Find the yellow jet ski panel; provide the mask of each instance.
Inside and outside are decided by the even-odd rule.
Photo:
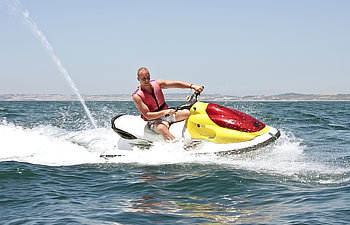
[[[191,115],[186,122],[187,129],[193,139],[200,139],[209,141],[220,144],[225,144],[243,142],[249,141],[269,131],[270,128],[254,118],[241,112],[211,103],[196,102],[191,108],[190,111]]]

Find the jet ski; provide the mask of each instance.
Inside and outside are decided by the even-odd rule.
[[[190,115],[187,120],[180,122],[174,123],[170,126],[169,130],[177,140],[183,140],[185,149],[194,153],[199,154],[213,153],[218,155],[229,154],[238,154],[247,152],[261,148],[268,145],[276,140],[280,137],[280,130],[267,125],[249,115],[234,109],[228,108],[218,104],[212,103],[207,103],[198,101],[198,97],[200,93],[196,91],[185,104],[174,109],[179,110],[186,109],[190,110]],[[104,153],[101,157],[109,157],[122,156],[128,150],[132,150],[136,147],[140,149],[149,149],[155,142],[165,142],[162,136],[149,128],[148,122],[143,120],[140,116],[128,115],[116,115],[112,120],[112,128],[120,137],[118,143],[118,152]]]

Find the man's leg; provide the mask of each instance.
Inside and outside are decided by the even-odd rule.
[[[176,122],[182,121],[187,119],[190,115],[190,111],[186,109],[182,109],[184,110],[180,110],[176,112],[175,116]]]
[[[166,123],[159,122],[154,125],[154,131],[157,133],[162,135],[164,139],[164,140],[169,141],[174,140],[175,138],[169,131],[169,125],[164,124]]]
[[[169,129],[170,125],[166,122],[159,122],[155,124],[154,125],[154,130],[155,132],[160,134],[163,136],[164,140],[170,141],[175,139],[175,138],[169,131]],[[187,119],[190,115],[190,111],[186,109],[184,110],[180,110],[176,112],[175,117],[176,122],[182,121]]]

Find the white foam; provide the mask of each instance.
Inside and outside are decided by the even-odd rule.
[[[322,184],[337,183],[344,182],[347,177],[343,175],[349,173],[349,168],[345,168],[328,165],[316,161],[311,160],[305,155],[304,150],[306,147],[301,144],[301,140],[296,140],[292,135],[283,133],[280,139],[273,144],[262,149],[243,154],[227,156],[217,156],[212,154],[200,155],[195,154],[191,151],[184,150],[182,141],[174,143],[157,143],[148,150],[142,150],[134,147],[133,151],[128,151],[125,156],[106,159],[99,157],[102,153],[114,150],[121,151],[115,148],[119,137],[110,128],[105,128],[77,131],[69,131],[50,126],[40,126],[32,128],[25,128],[2,122],[0,125],[0,161],[15,161],[54,166],[61,166],[96,163],[128,163],[146,165],[183,164],[193,163],[207,165],[219,165],[230,168],[239,169],[261,173],[269,174],[273,176],[280,176],[300,182],[317,182]]]
[[[284,177],[288,180],[292,180],[300,182],[314,182],[322,184],[339,183],[346,181],[342,176],[350,172],[349,168],[338,167],[320,162],[313,159],[304,153],[306,146],[302,146],[302,140],[295,139],[293,135],[282,132],[281,138],[273,144],[264,148],[246,154],[234,155],[222,159],[220,163],[238,169],[253,171],[257,173],[264,173],[276,176],[280,176]]]
[[[55,166],[80,164],[87,163],[97,163],[101,161],[99,157],[100,153],[92,151],[100,142],[96,144],[95,140],[99,138],[96,134],[97,132],[91,135],[91,131],[69,132],[48,126],[44,127],[38,127],[31,129],[21,127],[8,124],[0,124],[0,136],[2,141],[0,143],[0,161],[14,161],[27,162],[36,164],[51,165]],[[100,149],[104,147],[99,146]]]
[[[134,163],[148,165],[178,164],[191,163],[207,163],[212,159],[210,155],[197,155],[192,152],[188,151],[183,148],[184,143],[181,141],[173,143],[166,143],[162,142],[156,143],[149,149],[145,150],[134,147],[132,151],[127,152],[124,157],[116,157],[109,160],[109,162],[120,163]],[[119,151],[122,153],[124,151]]]

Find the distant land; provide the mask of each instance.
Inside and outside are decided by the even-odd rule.
[[[228,95],[214,94],[204,94],[199,98],[203,101],[350,101],[350,94],[310,94],[288,93],[283,93],[285,94],[271,95],[233,96]],[[78,101],[78,98],[74,95],[50,94],[0,94],[0,101]],[[85,101],[132,101],[131,94],[115,94],[113,95],[82,95]],[[168,101],[184,101],[188,94],[173,93],[169,93],[164,95]]]

